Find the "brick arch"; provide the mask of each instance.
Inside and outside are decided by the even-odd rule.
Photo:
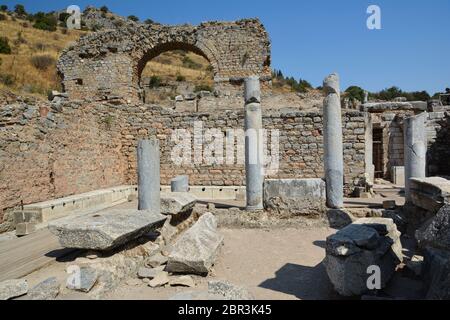
[[[212,66],[216,88],[226,89],[242,85],[242,78],[251,75],[259,75],[262,81],[270,82],[271,78],[270,65],[270,43],[269,38],[262,24],[256,19],[245,19],[233,22],[206,22],[197,26],[187,25],[174,26],[154,25],[138,25],[130,23],[118,29],[93,33],[83,37],[77,42],[64,50],[58,62],[58,71],[62,78],[63,87],[71,99],[81,99],[100,100],[112,98],[119,98],[131,102],[139,102],[139,79],[145,63],[165,51],[176,49],[182,49],[199,54],[206,58]]]

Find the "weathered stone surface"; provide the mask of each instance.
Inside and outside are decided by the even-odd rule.
[[[145,259],[145,265],[148,266],[152,268],[154,268],[158,267],[167,263],[168,259],[167,257],[161,254],[161,252],[158,252],[153,255]]]
[[[217,258],[218,253],[223,241],[223,236],[217,231],[217,221],[214,215],[210,213],[204,213],[193,226],[180,236],[173,246],[169,255],[166,270],[170,272],[177,273],[207,274]]]
[[[169,284],[172,286],[177,286],[194,287],[195,285],[195,283],[192,277],[188,275],[184,275],[182,276],[176,276],[170,277]]]
[[[11,280],[7,280],[0,282],[0,300],[6,300],[20,296],[26,294],[28,291],[28,284],[26,280],[22,279],[13,279]]]
[[[427,248],[424,253],[424,261],[422,273],[427,289],[426,298],[436,300],[450,300],[450,252],[448,251],[430,248]]]
[[[193,208],[198,198],[188,193],[180,192],[172,192],[170,193],[165,193],[161,194],[161,213],[167,215],[175,215],[179,213],[185,212]]]
[[[439,210],[437,214],[426,222],[420,229],[416,231],[416,238],[418,241],[420,246],[423,247],[429,246],[440,249],[450,250],[450,204],[446,204]]]
[[[137,152],[138,178],[138,210],[150,210],[156,213],[160,213],[160,148],[159,141],[156,137],[152,137],[149,139],[141,139],[138,141]]]
[[[58,237],[60,242],[63,247],[101,250],[109,250],[141,236],[161,226],[166,218],[166,216],[148,211],[140,211],[132,209],[112,209],[102,214],[92,214],[58,220],[49,224],[50,231]]]
[[[327,238],[326,245],[326,257],[324,261],[327,273],[336,291],[343,296],[348,296],[361,295],[369,290],[366,283],[369,275],[367,272],[369,266],[375,265],[381,268],[381,288],[385,287],[393,274],[397,265],[403,260],[401,249],[400,234],[397,230],[395,225],[391,219],[379,218],[362,218],[342,229],[335,234]]]
[[[328,209],[327,212],[328,224],[329,222],[330,227],[338,229],[342,228],[350,224],[356,220],[352,213],[346,210],[342,209]]]
[[[417,111],[427,111],[427,106],[425,102],[425,104],[405,102],[398,102],[394,101],[392,102],[378,102],[366,103],[361,105],[361,111],[364,111],[374,113],[378,113],[390,111],[406,110]]]
[[[248,290],[243,287],[235,285],[227,281],[223,280],[213,280],[208,282],[208,292],[215,295],[219,295],[223,296],[225,300],[254,300],[253,296]]]
[[[410,192],[412,204],[418,207],[425,209],[431,213],[435,213],[445,204],[450,204],[450,181],[444,178],[438,177],[428,177],[424,178],[410,178]]]
[[[97,282],[98,276],[97,270],[94,269],[88,266],[81,266],[83,267],[73,268],[72,266],[71,271],[72,271],[71,275],[67,278],[66,285],[67,288],[73,290],[85,292],[89,292],[95,284]]]
[[[289,211],[292,215],[311,216],[317,216],[322,214],[326,210],[325,203],[326,198],[325,193],[325,182],[321,179],[266,179],[264,182],[264,205],[266,209],[278,211]]]
[[[161,272],[157,273],[153,279],[149,281],[148,286],[152,287],[153,288],[163,286],[169,283],[169,279],[168,272],[164,271],[159,271]]]
[[[343,156],[343,144],[342,121],[339,82],[339,76],[334,73],[325,78],[323,82],[323,86],[326,96],[323,102],[324,144],[324,154],[323,158],[326,184],[326,202],[328,207],[338,209],[343,207],[343,185],[344,181],[343,177],[344,173]]]
[[[56,298],[60,291],[60,285],[56,277],[51,277],[38,284],[28,291],[27,298],[31,300],[51,300]]]
[[[152,268],[143,267],[139,268],[138,273],[138,277],[141,278],[146,278],[153,279],[159,272],[164,271],[165,267],[164,265],[162,266],[160,266]]]
[[[237,286],[227,281],[223,280],[213,280],[208,282],[208,291],[192,291],[182,292],[175,295],[170,298],[170,300],[254,300],[253,295],[246,289],[240,286]]]

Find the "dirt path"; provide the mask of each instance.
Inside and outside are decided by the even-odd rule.
[[[222,251],[211,275],[206,278],[195,277],[196,285],[195,291],[207,288],[207,281],[211,279],[225,279],[235,284],[246,287],[258,299],[327,299],[338,298],[333,291],[321,262],[325,256],[324,243],[326,237],[336,231],[328,228],[300,229],[288,228],[290,229],[220,229],[225,238]],[[143,283],[138,285],[128,285],[124,283],[105,298],[110,299],[168,299],[177,292],[194,290],[190,288],[162,288],[152,289]]]

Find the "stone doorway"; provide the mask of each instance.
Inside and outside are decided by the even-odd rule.
[[[374,172],[374,177],[377,178],[383,178],[384,176],[384,163],[383,158],[384,160],[383,145],[383,129],[380,127],[374,127],[373,130],[373,161],[375,169]]]

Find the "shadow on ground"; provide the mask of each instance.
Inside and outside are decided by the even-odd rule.
[[[289,263],[285,264],[282,268],[275,272],[275,278],[268,279],[261,283],[259,287],[292,295],[300,299],[309,300],[332,299],[343,299],[333,291],[332,285],[329,280],[322,262],[313,267],[305,266]]]

